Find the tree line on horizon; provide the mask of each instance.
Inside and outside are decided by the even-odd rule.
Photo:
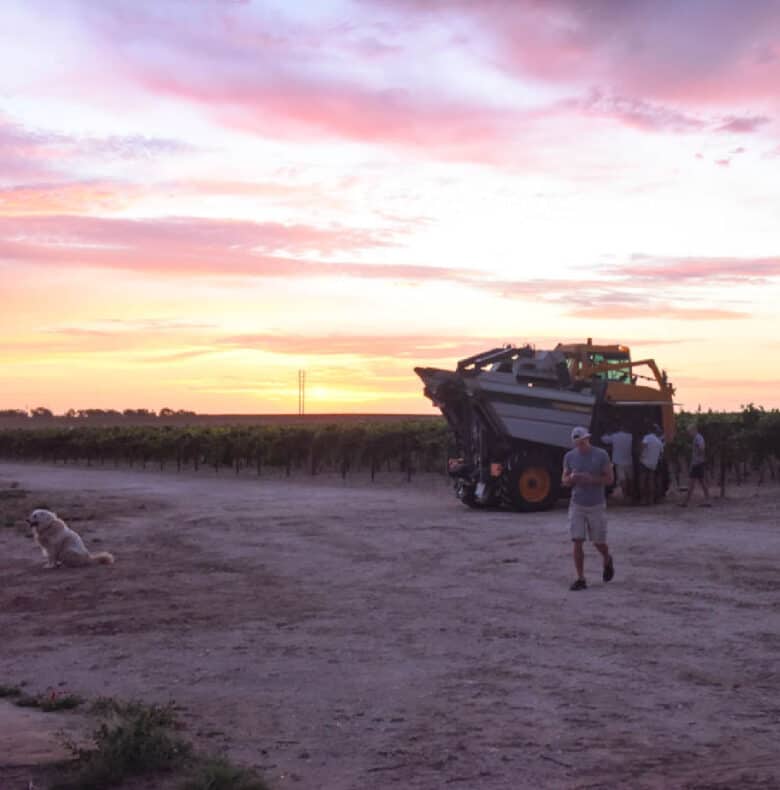
[[[197,416],[196,412],[182,409],[176,410],[165,407],[156,412],[145,408],[120,410],[91,408],[87,409],[69,409],[60,415],[56,414],[51,410],[43,406],[39,406],[29,410],[21,409],[0,409],[0,418],[18,419],[22,420],[31,419],[81,419],[85,420],[97,418],[101,419],[110,418],[152,419],[159,418]]]

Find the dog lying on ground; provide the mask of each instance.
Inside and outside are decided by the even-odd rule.
[[[33,537],[47,560],[46,567],[53,568],[63,565],[67,567],[79,567],[97,563],[109,565],[114,563],[114,555],[104,551],[92,554],[88,551],[78,533],[71,529],[53,512],[43,509],[35,509],[27,520],[32,530]]]

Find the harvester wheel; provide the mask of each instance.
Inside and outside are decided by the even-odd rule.
[[[502,492],[504,504],[514,509],[525,512],[545,510],[553,506],[560,494],[557,475],[550,461],[540,457],[532,457],[513,462],[512,468],[505,473]]]

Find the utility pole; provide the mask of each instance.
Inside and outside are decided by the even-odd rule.
[[[299,369],[298,374],[298,412],[299,416],[303,416],[305,413],[305,382],[306,374],[305,370]]]

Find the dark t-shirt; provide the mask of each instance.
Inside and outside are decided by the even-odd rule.
[[[591,446],[588,451],[584,453],[575,448],[567,452],[564,458],[564,469],[573,472],[584,472],[594,476],[600,476],[605,472],[611,462],[608,453],[603,449]],[[575,504],[588,507],[606,503],[604,483],[592,484],[579,484],[573,485],[571,501]]]

